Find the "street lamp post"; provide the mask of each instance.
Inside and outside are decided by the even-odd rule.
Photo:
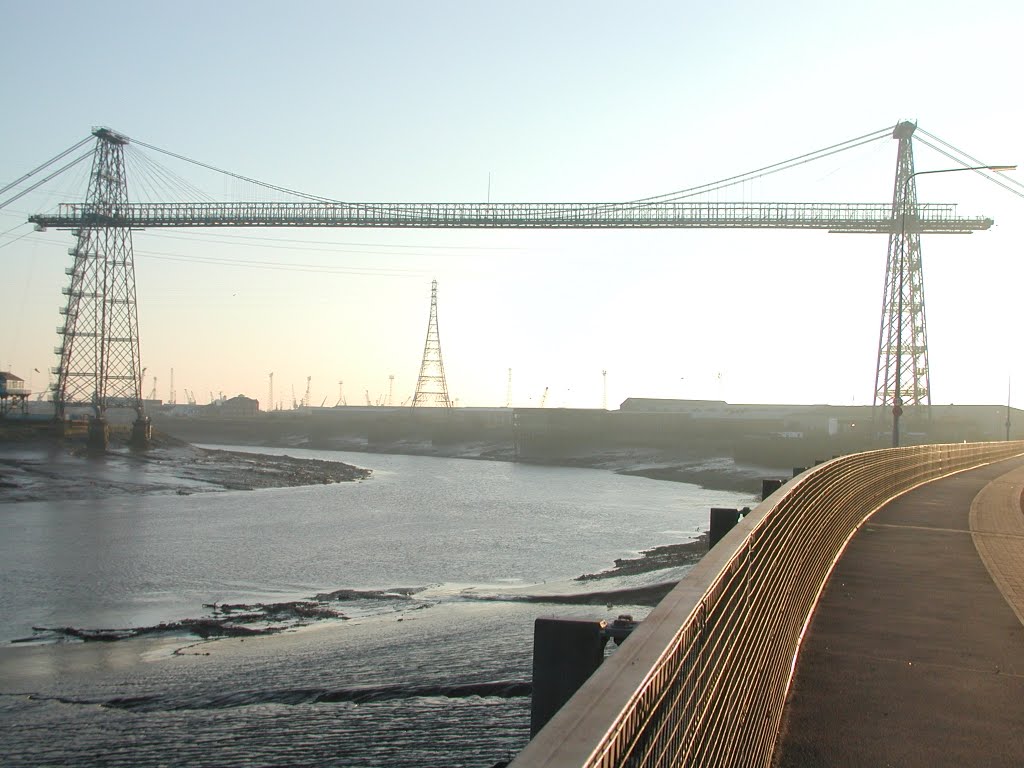
[[[1008,376],[1008,387],[1007,402],[1005,426],[1006,430],[1006,441],[1010,441],[1011,413],[1011,380]]]
[[[892,447],[899,447],[900,442],[899,431],[899,422],[902,411],[901,377],[903,332],[903,298],[905,283],[906,233],[906,223],[908,212],[908,192],[910,180],[919,175],[986,170],[997,172],[1016,170],[1017,165],[985,165],[920,171],[909,174],[903,183],[903,196],[902,200],[899,274],[899,287],[897,333],[896,366],[892,413],[893,417],[892,436]]]

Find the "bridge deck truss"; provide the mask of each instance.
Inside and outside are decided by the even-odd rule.
[[[410,228],[541,228],[562,229],[617,228],[815,229],[836,232],[891,233],[901,230],[890,204],[858,203],[698,202],[622,203],[453,203],[233,202],[229,203],[133,203],[98,209],[87,204],[59,204],[57,214],[38,214],[28,219],[39,227],[76,228],[91,226],[142,228],[171,227],[282,227],[296,226]],[[906,232],[959,234],[990,229],[993,221],[983,217],[957,217],[955,204],[920,204],[906,224]]]

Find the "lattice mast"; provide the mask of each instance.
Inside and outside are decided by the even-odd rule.
[[[430,313],[426,338],[421,366],[411,407],[432,404],[448,408],[453,407],[448,393],[442,358],[437,317],[437,282],[435,279],[432,283]]]
[[[66,270],[71,282],[62,292],[69,298],[62,311],[66,323],[58,329],[62,344],[54,351],[59,357],[54,395],[57,418],[63,419],[68,406],[85,404],[92,407],[97,420],[102,420],[107,408],[133,408],[142,422],[144,418],[135,278],[131,229],[125,226],[111,226],[106,223],[117,208],[128,204],[124,151],[129,139],[105,128],[92,132],[97,138],[87,196],[80,228],[73,231],[77,238],[76,245],[68,251],[74,258],[73,266]]]
[[[895,127],[893,137],[899,140],[898,159],[892,207],[894,229],[889,238],[875,385],[874,405],[891,408],[931,404],[921,243],[913,157],[912,136],[917,124],[902,122]]]

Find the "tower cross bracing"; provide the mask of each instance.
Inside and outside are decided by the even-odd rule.
[[[892,218],[900,222],[900,229],[889,234],[882,312],[875,382],[874,405],[891,409],[931,404],[930,380],[920,231],[908,224],[917,218],[917,203],[912,138],[916,125],[905,122],[897,125],[893,135],[899,142],[897,167],[892,206]]]
[[[63,293],[68,298],[61,312],[65,323],[57,329],[62,341],[55,351],[60,361],[53,371],[57,376],[54,392],[57,416],[63,418],[66,408],[73,404],[85,404],[91,407],[96,418],[102,418],[108,408],[132,408],[141,418],[143,411],[139,336],[131,227],[99,221],[104,216],[112,216],[115,210],[127,204],[128,194],[124,157],[126,138],[106,129],[95,131],[97,138],[86,204],[97,216],[75,229],[76,243],[69,251],[74,263],[65,270],[70,279]]]

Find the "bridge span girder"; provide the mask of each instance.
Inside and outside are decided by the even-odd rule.
[[[596,228],[813,229],[833,232],[890,234],[902,231],[904,224],[889,204],[859,203],[696,202],[622,203],[445,203],[235,202],[229,203],[136,203],[98,209],[87,204],[59,204],[58,213],[34,215],[28,220],[41,228],[122,227],[135,229],[165,227],[270,227],[471,228],[592,229]],[[958,217],[955,204],[924,204],[906,218],[905,229],[909,233],[961,234],[990,229],[994,221],[983,217]]]

